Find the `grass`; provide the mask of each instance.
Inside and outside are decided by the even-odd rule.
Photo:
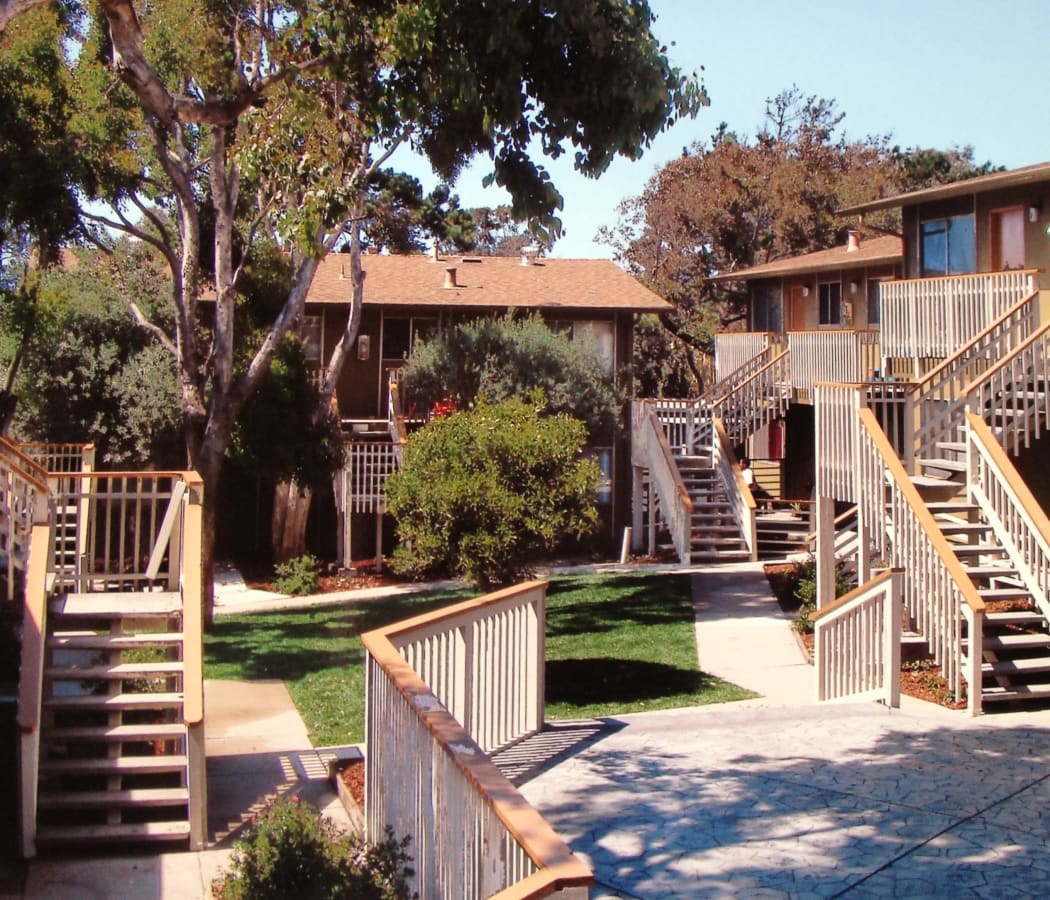
[[[548,590],[547,655],[547,718],[583,718],[743,699],[755,695],[698,671],[689,577],[675,574],[647,573],[605,576],[557,578]],[[359,633],[473,596],[473,591],[461,590],[346,603],[331,607],[218,617],[205,639],[205,676],[210,679],[284,680],[316,747],[363,741],[364,671]]]

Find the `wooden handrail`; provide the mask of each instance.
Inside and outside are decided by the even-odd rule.
[[[971,353],[974,347],[990,335],[1012,317],[1023,311],[1023,307],[1031,303],[1038,298],[1038,291],[1034,291],[1002,314],[979,334],[972,339],[954,355],[944,360],[928,372],[918,382],[904,382],[910,389],[917,393],[924,393],[929,390],[931,385],[942,378],[944,372],[957,365],[967,354]]]
[[[860,421],[879,453],[892,482],[901,492],[906,502],[913,512],[931,545],[960,591],[961,595],[972,611],[984,612],[985,604],[966,572],[904,468],[878,423],[872,410],[862,408],[859,413]]]
[[[385,673],[389,683],[431,735],[440,751],[478,792],[488,807],[538,871],[522,875],[522,882],[494,894],[506,898],[542,897],[561,889],[593,885],[593,876],[588,868],[577,859],[549,825],[495,766],[465,729],[440,702],[433,692],[398,650],[395,641],[404,640],[416,632],[429,630],[444,619],[459,618],[470,612],[502,603],[515,595],[546,588],[546,582],[529,582],[361,634],[362,644],[375,665]]]
[[[183,525],[181,583],[183,614],[183,652],[184,666],[183,687],[184,699],[183,712],[185,723],[191,725],[201,723],[204,717],[203,674],[203,644],[202,567],[204,482],[200,475],[189,470],[182,475],[187,497],[183,507]]]
[[[7,455],[9,466],[14,470],[25,480],[39,490],[47,491],[47,473],[43,466],[22,451],[12,442],[0,436],[0,459]]]
[[[893,568],[884,570],[864,584],[860,585],[838,598],[824,606],[811,616],[811,622],[815,623],[830,616],[837,610],[852,603],[854,599],[882,585],[883,582],[891,579],[895,573],[903,574],[904,570],[900,568]]]

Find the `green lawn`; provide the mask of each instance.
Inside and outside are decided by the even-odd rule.
[[[648,573],[554,579],[548,593],[547,718],[580,718],[742,699],[754,695],[698,671],[688,575]],[[205,640],[205,677],[212,679],[279,679],[285,681],[317,747],[363,741],[364,678],[359,633],[473,596],[465,590],[345,603],[335,607],[217,617]]]

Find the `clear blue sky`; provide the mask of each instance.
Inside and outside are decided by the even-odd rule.
[[[654,171],[694,141],[708,138],[723,120],[736,132],[753,135],[764,114],[765,100],[796,83],[804,94],[834,99],[846,115],[841,127],[850,138],[884,133],[902,147],[972,145],[977,159],[1012,168],[1050,160],[1050,0],[855,0],[851,3],[840,0],[649,0],[657,19],[653,31],[668,48],[669,56],[684,71],[702,70],[712,104],[694,119],[680,122],[660,137],[639,161],[617,160],[597,182],[573,173],[570,153],[547,166],[566,203],[562,215],[566,234],[555,244],[552,256],[570,258],[610,256],[610,249],[593,241],[599,227],[616,223],[616,206],[623,198],[639,194]],[[504,191],[480,187],[488,162],[480,159],[463,173],[455,187],[464,207],[507,203]],[[400,154],[393,164],[416,174],[428,190],[436,181],[425,166]]]

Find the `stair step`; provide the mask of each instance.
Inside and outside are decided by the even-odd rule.
[[[998,588],[981,588],[977,591],[985,601],[1005,600],[1030,599],[1030,593],[1024,587],[1000,587]]]
[[[102,841],[162,841],[187,839],[190,835],[189,823],[185,821],[73,826],[41,826],[37,828],[36,842],[50,844]]]
[[[940,441],[935,443],[936,448],[956,453],[965,453],[967,448],[966,444],[964,442],[952,441]]]
[[[985,543],[976,543],[972,544],[959,542],[951,542],[950,546],[956,556],[961,557],[965,556],[970,557],[979,555],[988,556],[995,555],[999,557],[1004,557],[1005,551],[999,544]]]
[[[141,788],[107,791],[79,791],[41,792],[38,797],[38,805],[43,808],[56,809],[108,807],[157,806],[179,806],[189,802],[189,790],[183,786],[174,788]]]
[[[935,515],[944,514],[952,514],[961,515],[973,513],[980,513],[980,507],[969,503],[964,500],[942,500],[940,501],[929,501],[925,504],[928,510]],[[940,479],[937,484],[941,484]]]
[[[986,612],[985,617],[985,625],[1008,626],[1041,627],[1046,623],[1046,619],[1041,613],[1028,610],[1016,610],[1018,611]]]
[[[915,461],[917,465],[924,468],[930,468],[953,472],[965,472],[967,463],[963,460],[959,460],[944,458],[922,458]]]
[[[984,651],[1013,650],[1039,648],[1050,648],[1050,634],[1016,633],[1015,634],[985,635],[983,645]]]
[[[71,727],[47,729],[44,733],[44,739],[53,742],[104,742],[108,741],[123,742],[163,739],[177,739],[186,736],[186,726],[180,723],[146,723],[142,724],[124,724],[112,726]]]
[[[166,632],[123,634],[113,634],[90,632],[60,632],[48,637],[47,645],[52,648],[75,649],[106,649],[113,650],[160,647],[181,645],[184,635],[180,632]]]
[[[982,578],[1017,578],[1017,570],[1009,566],[983,565],[964,565],[964,568],[971,578],[977,577]]]
[[[50,667],[45,670],[45,677],[55,680],[86,680],[127,679],[143,677],[179,675],[184,671],[182,661],[158,661],[147,663],[119,663],[108,666],[78,666]]]
[[[942,519],[936,519],[940,530],[947,536],[960,535],[983,535],[991,530],[989,525],[977,522],[960,522]]]
[[[1031,684],[1011,685],[1007,687],[997,685],[985,687],[982,691],[982,703],[997,702],[1004,702],[1016,700],[1028,700],[1050,698],[1050,684]]]
[[[179,693],[145,692],[147,693],[125,693],[113,695],[91,695],[52,697],[45,700],[43,705],[50,709],[99,709],[112,710],[152,708],[180,708],[183,702],[183,695]]]
[[[1032,658],[1022,658],[982,663],[982,672],[987,675],[1000,676],[1031,674],[1050,672],[1050,657],[1036,657]]]
[[[99,592],[97,593],[66,594],[51,600],[49,606],[50,613],[55,616],[101,618],[172,616],[182,613],[182,600],[179,592]]]
[[[153,774],[184,771],[188,765],[187,757],[183,755],[163,755],[159,756],[132,756],[42,760],[40,764],[41,774],[52,775],[75,774],[83,775],[90,774],[120,775],[135,774]]]

